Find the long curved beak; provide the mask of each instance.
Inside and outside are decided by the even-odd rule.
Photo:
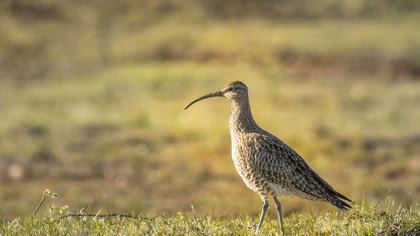
[[[221,91],[217,91],[212,93],[211,93],[200,97],[196,99],[187,105],[184,109],[185,110],[187,109],[192,105],[197,102],[208,98],[215,97],[223,97],[223,93]]]

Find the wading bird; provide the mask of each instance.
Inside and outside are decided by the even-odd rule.
[[[259,194],[263,203],[261,215],[256,230],[256,234],[260,229],[269,206],[268,197],[271,196],[275,203],[281,230],[284,236],[283,218],[281,211],[281,204],[277,197],[283,195],[292,195],[311,200],[326,201],[342,210],[346,210],[351,208],[348,202],[352,202],[351,200],[333,189],[330,185],[311,169],[301,156],[278,138],[259,127],[254,120],[251,111],[248,95],[248,90],[246,85],[239,81],[234,81],[226,85],[223,89],[198,98],[187,105],[184,109],[188,108],[193,104],[201,100],[214,97],[223,97],[229,100],[231,105],[231,112],[229,126],[231,137],[232,158],[236,169],[238,173],[248,188]]]

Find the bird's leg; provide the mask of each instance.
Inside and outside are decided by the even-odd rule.
[[[255,234],[259,234],[258,233],[262,225],[264,218],[269,207],[269,204],[267,199],[265,198],[263,201],[262,211],[261,214],[259,222],[257,226],[257,228]]]
[[[273,196],[274,201],[275,201],[277,213],[278,214],[279,222],[281,227],[282,235],[284,236],[285,234],[283,223],[283,219],[281,209],[281,204],[279,200],[278,200],[276,196]]]

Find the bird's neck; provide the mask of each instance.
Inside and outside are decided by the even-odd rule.
[[[246,100],[238,101],[231,101],[231,109],[230,124],[230,128],[231,132],[243,132],[254,131],[259,128],[253,118],[250,106],[249,101],[247,98]]]

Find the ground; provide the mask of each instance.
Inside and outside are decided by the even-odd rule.
[[[137,235],[254,235],[254,230],[258,219],[254,217],[245,217],[221,219],[214,216],[198,217],[193,210],[188,213],[179,213],[171,217],[163,216],[155,218],[148,218],[135,215],[124,217],[109,217],[103,218],[98,212],[98,216],[64,217],[69,213],[63,209],[50,213],[50,217],[34,218],[18,218],[12,221],[0,224],[0,234],[5,236],[12,235]],[[371,207],[358,207],[346,213],[336,211],[318,216],[310,215],[292,215],[286,218],[284,223],[286,235],[400,235],[415,236],[420,232],[420,223],[418,219],[418,208],[399,208],[395,211],[395,206],[390,208],[393,203],[389,201],[386,205]],[[276,218],[268,218],[263,225],[259,235],[279,235],[279,225]]]
[[[213,214],[214,224],[230,224],[224,219],[233,219],[232,224],[240,225],[241,217],[252,216],[254,223],[262,203],[257,195],[246,188],[236,173],[230,157],[230,137],[228,131],[229,104],[223,99],[206,100],[184,112],[184,107],[194,98],[221,88],[230,81],[241,80],[248,85],[254,118],[260,126],[277,136],[303,156],[310,166],[336,189],[359,204],[366,201],[370,205],[383,204],[388,196],[405,209],[413,208],[419,203],[420,143],[420,32],[418,28],[420,5],[415,1],[356,1],[318,1],[316,7],[309,1],[283,1],[272,7],[260,6],[258,1],[248,1],[252,4],[223,5],[226,1],[110,1],[93,1],[83,4],[76,0],[60,1],[40,0],[36,1],[7,0],[0,2],[0,214],[4,227],[19,217],[22,224],[31,224],[26,216],[31,216],[45,188],[58,193],[57,206],[69,205],[69,211],[76,212],[90,205],[90,211],[128,213],[153,218],[166,215],[168,220],[177,220],[177,212],[189,212],[192,204],[201,220]],[[285,216],[304,221],[314,215],[323,219],[336,210],[328,204],[292,198],[281,198]],[[48,213],[48,207],[42,207],[36,218],[41,226]],[[270,219],[275,223],[275,215],[271,211]]]

